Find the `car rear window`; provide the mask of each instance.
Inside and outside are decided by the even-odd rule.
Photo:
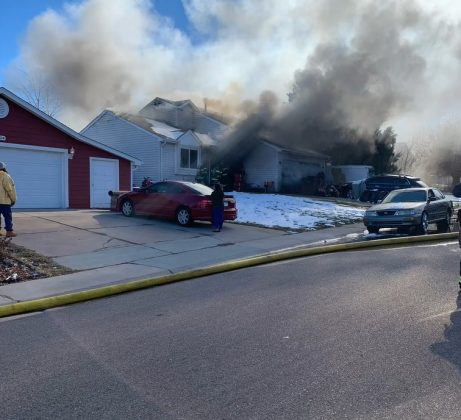
[[[368,187],[372,186],[388,188],[409,188],[410,186],[424,188],[428,187],[425,183],[415,178],[411,179],[403,176],[374,176],[374,177],[367,178],[365,182]]]
[[[403,187],[403,188],[411,186],[410,185],[410,183],[408,179],[404,178],[395,178],[394,180],[394,184],[399,187]]]
[[[417,180],[413,180],[409,182],[413,185],[411,186],[415,186],[423,188],[428,188],[428,185],[423,182],[424,181]]]
[[[393,179],[388,177],[373,177],[369,178],[365,181],[367,185],[382,184],[393,184]]]
[[[184,186],[185,185],[190,188],[203,195],[212,195],[210,194],[214,191],[211,188],[205,185],[197,183],[188,182],[184,182]]]
[[[179,193],[183,192],[184,188],[180,184],[168,182],[159,182],[151,185],[146,189],[151,193]]]

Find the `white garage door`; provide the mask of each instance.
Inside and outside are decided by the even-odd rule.
[[[323,171],[323,168],[320,163],[312,162],[300,161],[285,159],[282,163],[282,183],[285,185],[291,185],[299,182],[305,177],[310,176],[314,176]]]
[[[109,190],[115,191],[119,189],[119,161],[114,159],[94,158],[90,158],[90,183],[91,187],[90,198],[90,208],[110,208],[110,197],[108,194]]]
[[[14,180],[18,197],[16,205],[17,208],[63,208],[67,207],[67,155],[64,150],[60,149],[41,148],[26,146],[16,146],[0,144],[0,161],[5,162],[7,166],[7,170]]]

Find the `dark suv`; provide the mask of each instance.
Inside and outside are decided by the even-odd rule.
[[[402,175],[380,175],[371,177],[365,180],[365,189],[360,197],[360,201],[375,203],[382,200],[389,192],[397,189],[412,188],[427,188],[428,186],[417,177]]]

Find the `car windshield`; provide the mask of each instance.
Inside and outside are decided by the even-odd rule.
[[[427,195],[425,190],[405,191],[398,191],[396,190],[391,192],[383,199],[382,203],[386,203],[409,202],[425,202],[427,199]]]
[[[185,182],[184,183],[185,185],[190,188],[198,192],[203,195],[212,195],[210,194],[214,191],[211,188],[205,185],[199,183]]]

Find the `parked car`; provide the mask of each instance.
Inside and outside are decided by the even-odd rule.
[[[426,234],[428,231],[428,225],[436,222],[438,231],[447,231],[449,228],[453,211],[453,203],[440,190],[433,188],[412,188],[391,191],[381,202],[382,203],[371,206],[365,213],[363,221],[369,233],[378,233],[380,228],[397,228],[400,232],[405,233],[412,229],[416,229],[419,233]]]
[[[399,189],[412,188],[426,188],[428,187],[420,178],[406,175],[395,175],[391,174],[389,175],[382,175],[370,177],[365,180],[365,188],[360,197],[360,201],[367,202],[376,203],[384,199],[385,196],[391,191]]]
[[[197,183],[181,181],[163,181],[154,183],[130,192],[116,192],[108,191],[111,196],[111,210],[116,211],[121,211],[125,216],[129,217],[136,214],[140,214],[163,218],[173,219],[179,224],[183,226],[189,225],[194,221],[212,221],[212,205],[210,196],[213,190],[207,186]],[[235,220],[237,216],[236,199],[231,195],[225,194],[224,199],[224,221]]]

